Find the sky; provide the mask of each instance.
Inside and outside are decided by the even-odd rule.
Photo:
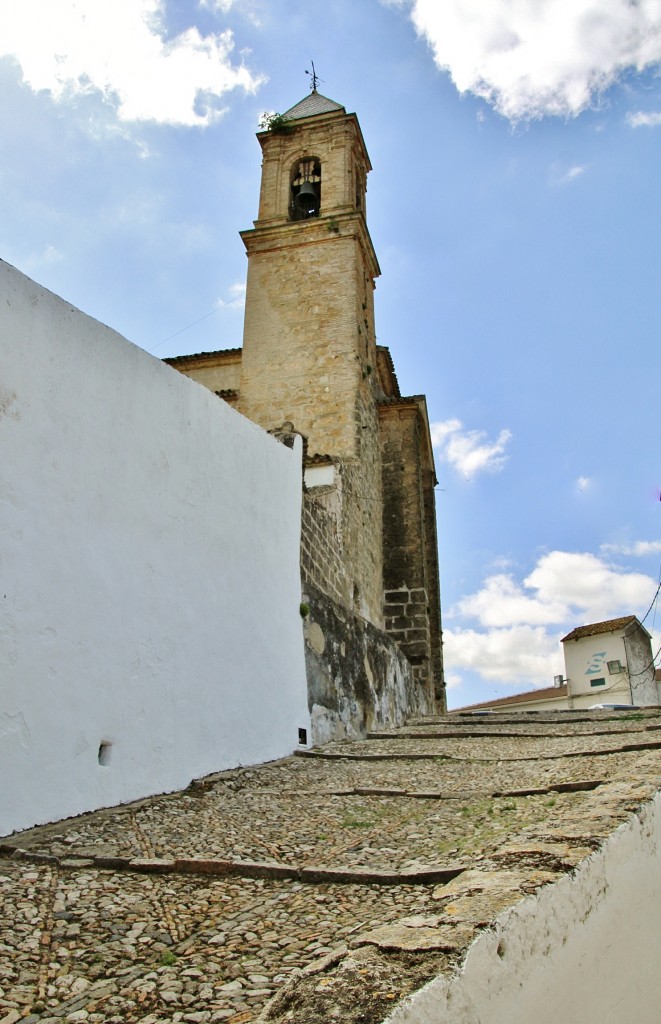
[[[282,112],[307,95],[312,60],[321,79],[318,90],[358,115],[374,169],[368,181],[368,223],[382,271],[376,290],[377,340],[392,351],[403,395],[426,392],[439,480],[437,502],[446,670],[451,708],[548,685],[564,670],[560,638],[577,625],[632,613],[643,619],[657,651],[661,643],[661,418],[658,405],[661,376],[661,0],[325,0],[323,6],[291,0],[0,0],[0,257],[157,357],[241,346],[246,260],[239,234],[257,215],[261,154],[254,135],[263,112]]]

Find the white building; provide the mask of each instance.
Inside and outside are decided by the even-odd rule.
[[[596,703],[629,703],[644,706],[660,704],[650,635],[635,615],[630,615],[575,628],[561,640],[564,648],[565,670],[570,707],[584,708]]]
[[[558,676],[554,687],[536,689],[494,700],[471,705],[456,711],[548,711],[581,710],[596,704],[634,704],[640,706],[661,705],[661,671],[655,669],[650,635],[634,614],[575,628],[562,639],[565,664],[565,677]]]

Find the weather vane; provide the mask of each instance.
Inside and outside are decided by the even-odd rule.
[[[305,73],[310,76],[311,82],[310,87],[313,92],[317,92],[317,85],[321,80],[317,74],[315,68],[314,63],[315,62],[311,61],[312,71],[306,69]]]

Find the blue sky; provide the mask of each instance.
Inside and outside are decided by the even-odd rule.
[[[644,616],[658,587],[661,558],[660,363],[661,0],[539,0],[534,4],[504,0],[327,0],[324,5],[278,0],[21,0],[0,0],[0,257],[158,356],[241,345],[246,260],[238,231],[251,226],[257,211],[261,153],[253,135],[262,111],[283,111],[307,94],[311,58],[321,77],[320,91],[358,114],[374,168],[368,184],[368,222],[382,270],[376,295],[378,341],[391,347],[403,393],[426,392],[436,449],[442,598],[451,707],[549,684],[563,668],[559,638],[578,624],[624,614]],[[652,609],[645,624],[661,644],[661,610]]]

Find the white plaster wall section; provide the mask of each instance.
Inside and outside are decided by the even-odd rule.
[[[331,464],[322,464],[318,465],[309,466],[305,469],[304,478],[305,485],[309,488],[324,486],[332,486],[335,482],[335,466]]]
[[[531,1024],[627,1024],[659,1024],[661,1000],[661,973],[658,969],[658,956],[661,945],[661,794],[657,797],[619,829],[573,873],[544,888],[500,916],[492,929],[480,935],[470,948],[460,973],[452,977],[439,977],[401,1004],[383,1024]]]
[[[309,728],[300,604],[301,449],[288,450],[202,387],[139,349],[8,266],[0,262],[0,353],[3,394],[13,396],[0,419],[0,540],[2,563],[0,594],[0,722],[6,741],[0,744],[0,834],[64,816],[176,788],[209,771],[283,756],[296,747],[299,727]]]
[[[629,678],[631,688],[632,702],[646,706],[656,704],[658,700],[658,696],[655,678],[655,668],[651,643],[651,637],[640,628],[625,633],[624,640]]]
[[[564,643],[565,674],[569,679],[569,686],[572,697],[583,697],[588,694],[591,699],[590,703],[615,702],[630,702],[630,688],[626,675],[611,675],[608,670],[608,662],[618,660],[626,666],[626,652],[622,632],[593,635]]]

